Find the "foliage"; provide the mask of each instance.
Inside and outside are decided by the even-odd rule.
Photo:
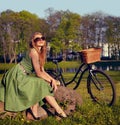
[[[59,63],[60,67],[63,68],[69,68],[69,67],[73,68],[77,68],[80,64],[80,62],[78,61],[63,61]],[[10,63],[12,64],[6,63],[7,64],[3,63],[0,63],[0,70],[5,70],[6,69],[7,70],[13,66],[17,64],[14,63]],[[51,62],[46,62],[45,67],[46,68],[50,68],[55,67],[55,64]]]
[[[10,62],[13,62],[15,60],[16,63],[17,61],[17,55],[24,52],[27,48],[28,50],[29,42],[30,38],[33,33],[34,32],[38,31],[44,34],[44,33],[49,30],[46,30],[47,26],[46,21],[42,19],[40,20],[37,16],[37,15],[29,13],[28,11],[15,12],[8,10],[6,12],[2,12],[0,18],[0,52],[0,56],[1,54],[4,58],[4,62],[6,62],[7,59],[10,59]],[[44,26],[44,30],[43,28],[42,26]]]
[[[1,12],[0,19],[0,56],[4,57],[4,62],[7,62],[8,58],[10,61],[8,62],[17,62],[17,55],[24,52],[27,48],[28,49],[30,37],[31,37],[32,33],[38,31],[42,33],[46,36],[47,41],[50,42],[52,54],[53,55],[55,56],[62,53],[65,57],[66,60],[66,56],[69,51],[74,51],[86,48],[93,47],[101,47],[104,45],[103,44],[107,43],[108,45],[109,50],[108,55],[114,57],[114,59],[119,59],[120,41],[120,18],[118,17],[113,17],[100,12],[94,13],[90,15],[80,16],[79,14],[68,11],[70,10],[62,11],[54,11],[53,9],[49,9],[46,11],[48,16],[44,19],[39,18],[38,16],[29,12],[24,10],[20,12],[16,12],[9,10],[8,10]]]
[[[58,57],[57,56],[61,51],[61,47],[62,49],[64,45],[63,45],[62,41],[61,41],[56,38],[52,38],[51,42],[50,43],[52,53],[51,57],[52,56]],[[52,54],[55,53],[55,55]]]
[[[0,63],[0,70],[7,70],[14,66],[16,64],[13,63],[9,64],[5,63],[7,64],[3,63]]]

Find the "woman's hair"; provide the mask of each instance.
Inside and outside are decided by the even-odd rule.
[[[44,46],[43,45],[40,52],[38,48],[38,47],[35,46],[35,44],[34,40],[35,40],[37,35],[43,35],[39,32],[35,32],[32,36],[30,43],[30,48],[34,48],[38,53],[39,54],[40,66],[41,71],[43,66],[44,66],[46,57],[46,51],[47,53],[46,49],[47,51],[46,47],[47,49],[46,44],[46,40]]]

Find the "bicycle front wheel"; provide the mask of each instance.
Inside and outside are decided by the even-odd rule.
[[[104,72],[100,70],[92,70],[89,75],[87,81],[87,86],[88,92],[93,100],[94,101],[102,105],[106,105],[111,106],[114,104],[116,97],[115,85],[114,84],[110,77],[111,76],[109,76]]]

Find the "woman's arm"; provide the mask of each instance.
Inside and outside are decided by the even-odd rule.
[[[31,49],[30,54],[30,58],[31,56],[33,66],[36,74],[37,76],[44,79],[48,82],[49,82],[50,84],[51,80],[50,78],[46,76],[46,74],[42,71],[40,69],[39,56],[36,50],[35,49]]]
[[[45,72],[43,68],[43,72],[47,75],[46,76],[50,78],[51,80],[56,82],[56,85],[60,85],[60,81],[56,80],[52,77],[46,72]]]
[[[42,78],[49,83],[50,83],[50,84],[54,89],[56,92],[57,86],[57,81],[53,78],[47,73],[43,70],[42,72],[40,69],[39,56],[36,50],[35,49],[31,49],[30,53],[30,57],[31,57],[34,69],[37,76],[38,77]]]

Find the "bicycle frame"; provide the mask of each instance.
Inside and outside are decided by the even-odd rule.
[[[107,104],[109,106],[113,105],[115,101],[116,97],[116,93],[114,84],[110,77],[103,71],[96,68],[95,70],[92,66],[92,64],[88,64],[81,61],[81,63],[78,68],[76,72],[75,72],[73,77],[68,81],[66,81],[61,69],[59,66],[59,62],[63,61],[61,60],[63,59],[56,58],[52,58],[51,60],[55,65],[56,63],[56,69],[54,70],[45,70],[52,76],[57,80],[59,80],[61,84],[62,85],[66,87],[68,85],[74,82],[76,83],[73,88],[74,90],[77,89],[80,84],[84,74],[85,74],[86,71],[88,74],[87,79],[86,77],[87,83],[87,87],[88,93],[94,102],[97,102],[99,104]],[[110,93],[107,92],[109,91]]]
[[[72,83],[75,83],[73,90],[74,88],[74,90],[78,88],[80,84],[85,73],[86,71],[88,74],[88,75],[86,79],[87,81],[87,86],[88,93],[94,102],[97,102],[99,104],[104,104],[110,106],[114,104],[116,97],[116,92],[114,83],[111,79],[109,75],[107,74],[102,70],[100,70],[96,68],[94,69],[91,64],[99,60],[85,61],[83,57],[82,53],[78,52],[80,56],[81,63],[78,68],[75,72],[71,79],[67,81],[65,78],[63,73],[60,67],[59,66],[59,62],[63,61],[62,60],[62,58],[53,58],[49,59],[55,64],[56,64],[56,70],[47,70],[47,71],[51,76],[57,80],[59,80],[61,84],[62,85],[66,87],[68,85]]]
[[[83,76],[86,71],[89,71],[93,69],[91,68],[90,64],[82,63],[77,70],[73,77],[70,81],[66,82],[62,73],[61,68],[60,69],[57,61],[54,61],[55,65],[56,64],[57,75],[60,79],[61,77],[61,79],[63,83],[65,87],[66,86],[73,82],[77,83],[76,84],[76,86],[72,89],[76,89],[79,85],[81,82]],[[76,81],[76,79],[78,75],[80,75],[78,81]]]

